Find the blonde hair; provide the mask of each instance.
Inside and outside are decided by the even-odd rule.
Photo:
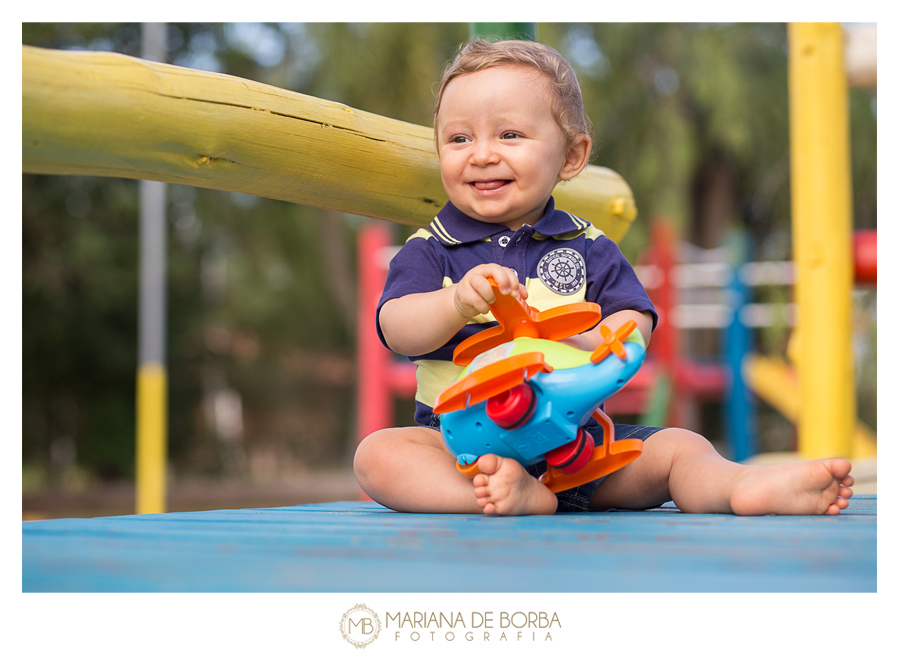
[[[449,83],[456,77],[499,66],[521,66],[533,68],[545,76],[549,85],[551,100],[551,112],[566,137],[567,147],[571,147],[579,136],[588,135],[593,145],[594,137],[592,125],[584,110],[581,91],[574,72],[568,62],[553,48],[537,42],[514,40],[491,41],[476,37],[461,46],[456,57],[444,70],[437,94],[434,110],[435,128],[444,93]]]

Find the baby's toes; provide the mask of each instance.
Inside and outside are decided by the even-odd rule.
[[[487,475],[491,475],[495,473],[499,470],[501,464],[501,460],[497,455],[491,454],[487,454],[480,457],[477,461],[478,468],[481,473]]]

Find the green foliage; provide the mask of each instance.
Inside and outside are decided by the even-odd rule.
[[[647,220],[660,214],[669,217],[687,235],[697,218],[691,191],[697,172],[714,153],[722,153],[724,162],[736,172],[739,195],[732,207],[733,216],[720,218],[723,230],[733,222],[758,226],[758,234],[767,234],[773,227],[787,222],[788,210],[786,194],[764,212],[751,216],[752,200],[757,196],[760,180],[787,156],[787,64],[784,52],[785,30],[783,25],[610,24],[586,25],[539,25],[540,38],[558,49],[572,61],[581,82],[586,106],[596,129],[598,147],[594,161],[620,172],[633,188],[641,219]],[[623,242],[623,248],[632,258],[646,239],[644,220]],[[786,189],[787,177],[780,177],[778,191]],[[773,193],[766,191],[767,200],[775,199]]]
[[[119,477],[130,472],[134,445],[123,445],[112,428],[133,425],[137,274],[135,264],[137,234],[135,182],[79,177],[24,177],[23,185],[23,458],[49,460],[52,439],[87,437],[89,428],[96,430],[89,440],[96,442],[116,441],[115,450],[85,455],[100,472]]]

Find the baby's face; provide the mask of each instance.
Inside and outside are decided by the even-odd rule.
[[[572,177],[566,164],[566,139],[551,113],[549,84],[543,75],[530,68],[501,66],[454,78],[446,88],[436,122],[438,148],[443,186],[453,204],[470,217],[516,230],[526,223],[532,225],[542,217],[547,202],[557,182]]]

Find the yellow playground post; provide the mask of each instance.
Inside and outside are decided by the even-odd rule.
[[[792,23],[788,27],[792,220],[798,323],[790,350],[799,375],[800,403],[798,419],[798,445],[802,458],[850,457],[856,414],[854,370],[851,340],[852,240],[852,220],[847,87],[844,59],[842,26],[837,23]]]
[[[159,513],[166,511],[167,412],[167,375],[164,367],[157,363],[140,364],[137,377],[136,462],[136,514]]]

